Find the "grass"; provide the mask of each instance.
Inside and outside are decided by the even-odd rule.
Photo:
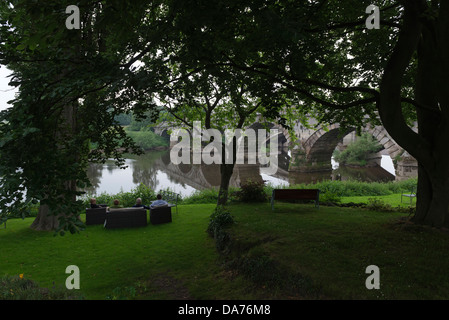
[[[449,266],[449,234],[425,228],[421,228],[405,223],[399,223],[405,214],[390,212],[375,212],[361,209],[330,207],[323,206],[318,209],[307,205],[275,203],[275,212],[271,212],[270,206],[238,205],[231,208],[236,221],[235,226],[230,230],[235,242],[233,246],[236,255],[262,257],[275,263],[275,269],[283,275],[299,275],[311,282],[302,294],[308,298],[331,299],[449,299],[449,274],[445,271]],[[365,280],[369,275],[364,272],[369,265],[377,265],[380,269],[380,290],[368,290],[365,286]],[[263,273],[263,267],[252,272]]]
[[[405,223],[401,219],[409,215],[398,212],[370,211],[366,209],[322,206],[317,210],[313,205],[276,202],[274,213],[269,203],[233,203],[228,208],[236,223],[226,230],[232,236],[227,248],[222,254],[218,254],[214,241],[206,232],[210,216],[214,208],[214,204],[180,205],[178,214],[174,214],[173,223],[134,229],[106,230],[101,226],[89,226],[79,234],[53,237],[53,233],[37,232],[28,228],[34,218],[9,220],[6,229],[0,229],[0,241],[3,245],[0,255],[0,277],[4,275],[16,276],[20,274],[44,287],[64,286],[67,276],[65,270],[68,265],[77,265],[80,270],[81,295],[88,299],[275,299],[449,299],[449,255],[449,235],[444,232]],[[380,267],[380,290],[369,290],[365,287],[366,269],[370,264]],[[394,206],[400,199],[400,194],[375,197]],[[364,202],[368,197],[343,197],[342,202]]]
[[[370,199],[377,199],[385,203],[390,205],[392,207],[407,207],[416,205],[416,198],[413,198],[411,203],[410,201],[411,199],[407,197],[403,197],[401,202],[401,193],[397,194],[393,194],[382,196],[362,196],[346,197],[342,197],[341,200],[342,203],[351,203],[349,202],[358,203],[369,203]],[[407,194],[410,192],[406,192]]]
[[[114,297],[114,292],[133,287],[137,291],[135,299],[162,299],[173,298],[173,294],[184,289],[192,299],[215,299],[221,297],[232,298],[253,298],[251,294],[244,291],[245,286],[240,279],[229,282],[216,262],[218,257],[213,241],[205,232],[210,215],[213,210],[213,205],[190,206],[186,205],[181,208],[171,224],[157,225],[149,225],[145,228],[113,230],[106,230],[101,226],[89,226],[79,234],[53,237],[53,233],[32,231],[29,227],[33,218],[9,220],[6,229],[0,229],[0,243],[5,244],[0,253],[0,274],[16,275],[23,274],[24,278],[36,281],[41,287],[64,286],[67,275],[65,271],[68,265],[77,265],[80,270],[81,292],[86,299],[104,299]]]

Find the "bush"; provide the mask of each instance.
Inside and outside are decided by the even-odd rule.
[[[105,204],[112,205],[114,200],[114,199],[118,199],[121,205],[125,207],[130,207],[134,205],[137,198],[142,198],[142,202],[145,204],[152,200],[156,199],[156,192],[149,187],[143,184],[142,183],[128,192],[123,192],[123,191],[113,195],[111,194],[104,193],[97,195],[86,195],[81,199],[86,207],[90,207],[90,198],[94,197],[97,201],[97,204]]]
[[[0,279],[0,300],[79,300],[83,298],[78,295],[74,295],[74,292],[64,288],[58,288],[54,287],[50,289],[39,287],[34,281],[23,278],[23,274],[19,276],[5,276]]]
[[[218,251],[223,251],[227,244],[230,239],[229,235],[226,231],[225,228],[234,223],[234,220],[229,211],[225,208],[221,206],[217,206],[214,211],[210,217],[210,219],[207,230],[206,230],[209,235],[215,239],[216,247]]]
[[[373,198],[369,198],[368,201],[368,203],[366,207],[367,209],[375,211],[391,211],[392,209],[391,205],[386,203],[380,199]]]
[[[265,184],[262,180],[262,182],[257,182],[249,180],[246,181],[246,182],[241,185],[240,190],[236,194],[239,201],[248,202],[264,202],[268,200],[267,194],[265,190]]]
[[[212,189],[197,190],[190,195],[183,198],[182,200],[182,204],[200,204],[213,203],[217,203],[218,197],[218,188],[210,188]],[[230,187],[228,191],[228,202],[233,202],[238,201],[238,196],[239,188]]]
[[[218,199],[218,190],[214,188],[211,189],[197,190],[194,192],[189,196],[182,199],[182,203],[185,204],[199,204],[212,203],[216,203]]]
[[[324,193],[320,193],[320,202],[327,203],[333,203],[337,204],[341,203],[341,198],[336,194],[331,192],[328,192]]]
[[[367,156],[374,153],[378,152],[382,150],[382,146],[371,135],[367,133],[363,133],[357,140],[349,144],[347,148],[344,151],[340,152],[337,149],[334,153],[334,159],[341,164],[358,165],[366,165],[367,161]]]
[[[379,182],[364,182],[352,180],[342,181],[337,181],[333,180],[317,182],[317,183],[309,185],[305,184],[301,184],[289,186],[288,188],[298,188],[302,189],[311,188],[317,188],[323,193],[330,193],[339,197],[352,196],[374,196],[389,195],[394,193],[409,192],[413,186],[417,185],[417,179],[410,179],[403,181],[393,181],[385,183]]]

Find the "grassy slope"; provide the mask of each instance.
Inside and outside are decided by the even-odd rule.
[[[231,209],[238,223],[233,227],[232,232],[240,241],[262,239],[258,249],[285,266],[312,279],[321,290],[321,298],[346,299],[449,299],[449,274],[443,271],[449,269],[449,234],[430,229],[420,228],[397,222],[407,214],[384,212],[378,212],[349,208],[326,207],[322,206],[317,210],[312,206],[277,203],[275,212],[271,212],[269,205],[262,207],[247,205],[236,206]],[[365,281],[368,276],[364,271],[368,265],[377,265],[380,269],[381,290],[366,290]]]
[[[449,299],[449,275],[444,271],[449,269],[449,234],[397,223],[398,219],[408,215],[398,213],[369,211],[360,209],[321,206],[318,210],[311,205],[276,203],[276,210],[272,213],[270,205],[266,204],[234,204],[229,207],[237,223],[231,229],[234,240],[243,255],[249,253],[237,244],[254,243],[251,252],[260,252],[292,272],[308,276],[320,290],[320,298],[344,299]],[[81,290],[87,299],[103,299],[118,287],[135,287],[138,291],[138,298],[151,299],[180,298],[177,294],[184,292],[191,299],[248,299],[266,297],[268,288],[259,287],[258,293],[251,293],[252,284],[221,267],[213,241],[205,232],[214,204],[180,205],[178,216],[174,215],[173,223],[129,230],[105,230],[100,226],[90,226],[80,234],[53,237],[51,233],[39,233],[29,229],[32,219],[9,221],[6,229],[0,229],[0,243],[4,244],[0,253],[0,274],[16,275],[21,273],[43,286],[64,285],[66,277],[65,268],[70,264],[78,265],[81,273]],[[365,286],[365,268],[372,263],[380,268],[381,290],[367,290]],[[274,292],[276,298],[291,298],[281,292]]]
[[[15,275],[23,273],[25,278],[34,280],[44,287],[63,286],[68,275],[64,272],[68,265],[77,265],[80,269],[81,291],[87,299],[105,299],[117,287],[136,287],[141,293],[141,297],[159,299],[172,298],[169,291],[174,288],[160,288],[165,283],[178,283],[178,289],[187,288],[191,297],[198,299],[214,299],[219,297],[236,298],[252,298],[241,290],[242,284],[239,279],[229,283],[221,274],[221,270],[216,263],[217,255],[213,241],[205,232],[214,205],[202,205],[200,206],[183,206],[173,217],[173,223],[134,229],[106,230],[101,226],[88,226],[85,231],[78,234],[53,237],[53,233],[36,232],[28,228],[33,218],[22,220],[17,219],[8,221],[7,228],[0,230],[0,243],[4,244],[0,253],[0,275]]]

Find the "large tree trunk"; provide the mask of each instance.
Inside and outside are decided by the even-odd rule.
[[[58,229],[61,216],[62,217],[69,217],[74,213],[60,212],[56,213],[51,213],[48,205],[41,204],[36,218],[31,225],[30,228],[40,231],[54,231]],[[59,141],[59,139],[64,139],[64,137],[71,137],[74,133],[76,129],[76,104],[67,104],[61,112],[59,123],[57,127],[59,131],[55,132],[55,141]],[[69,191],[76,191],[76,181],[71,180],[62,182],[63,189]],[[71,156],[72,161],[76,161],[79,159],[79,155],[75,151]],[[76,201],[76,196],[72,196],[72,201]],[[61,198],[65,196],[62,194]],[[66,164],[70,166],[70,163]]]
[[[220,176],[221,174],[220,186],[217,203],[217,206],[222,206],[226,205],[228,198],[230,180],[232,176],[236,161],[237,156],[236,151],[237,153],[237,138],[234,136],[232,140],[232,145],[230,146],[223,143],[222,152],[222,162],[220,166]],[[232,152],[232,163],[227,164],[225,159],[229,156],[226,152]],[[237,126],[237,129],[241,129],[245,120],[242,116]],[[232,148],[232,150],[229,149]]]
[[[49,231],[56,230],[59,226],[59,221],[58,216],[52,215],[50,215],[49,208],[47,205],[40,205],[37,217],[35,219],[31,225],[30,228],[31,228],[37,231]]]
[[[218,197],[217,206],[222,206],[226,205],[228,199],[229,187],[230,180],[234,169],[235,163],[231,163],[233,164],[221,164],[220,167],[221,179],[219,192]]]
[[[443,21],[443,15],[440,20],[440,28],[436,27],[437,33],[434,26],[428,26],[423,29],[418,48],[418,68],[415,95],[416,101],[427,108],[421,108],[417,110],[419,135],[429,142],[431,149],[431,165],[419,165],[418,171],[417,210],[413,222],[439,227],[449,227],[448,207],[449,203],[449,149],[447,143],[449,137],[448,108],[449,94],[447,90],[448,78],[449,51],[447,42],[449,35],[447,16]],[[440,14],[444,15],[444,10],[448,11],[447,2],[441,10]]]
[[[51,213],[48,205],[40,204],[38,214],[33,222],[30,226],[31,229],[38,231],[55,231],[59,229],[60,223],[60,218],[67,218],[73,215],[71,213],[61,212],[57,214]],[[66,190],[76,190],[76,181],[68,181],[65,185]],[[72,201],[76,201],[76,196],[73,196]]]
[[[419,165],[417,198],[417,211],[412,221],[418,223],[438,227],[449,226],[448,208],[449,204],[449,153],[447,142],[449,135],[449,93],[447,89],[449,68],[448,31],[447,15],[449,10],[448,3],[441,4],[440,22],[422,24],[421,16],[426,8],[420,0],[410,0],[405,3],[404,23],[397,44],[387,64],[381,84],[379,110],[382,121],[385,127],[394,140],[418,160]],[[402,115],[401,94],[403,77],[413,55],[418,48],[418,68],[416,82],[415,99],[419,105],[417,109],[418,123],[418,133],[414,133],[406,124]]]

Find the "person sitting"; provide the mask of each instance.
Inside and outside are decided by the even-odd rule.
[[[107,205],[103,204],[100,205],[96,204],[96,200],[95,198],[91,198],[90,201],[90,207],[93,208],[98,208],[107,207]]]
[[[120,200],[116,199],[113,201],[113,205],[109,207],[112,208],[123,208],[122,204],[121,206],[119,201]]]
[[[149,209],[151,208],[142,204],[142,200],[141,198],[137,198],[136,200],[136,204],[132,207],[136,208],[140,208]]]
[[[156,198],[157,198],[157,200],[152,202],[152,204],[150,206],[151,209],[158,207],[160,207],[168,205],[168,203],[166,201],[162,200],[162,197],[159,193]]]

